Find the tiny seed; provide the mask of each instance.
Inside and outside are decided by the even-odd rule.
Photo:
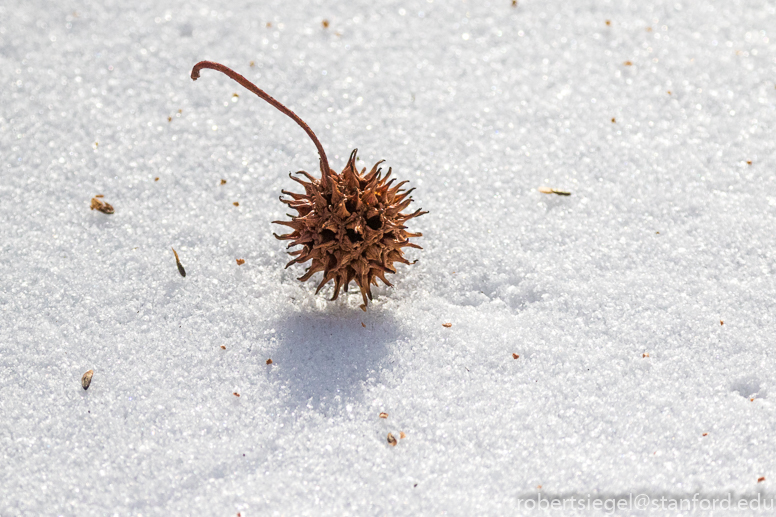
[[[236,392],[233,392],[233,395],[237,397],[240,397],[240,394]]]
[[[442,326],[446,328],[450,328],[452,325],[452,323],[443,323]]]
[[[520,356],[517,354],[513,353],[512,355],[513,359],[518,359]]]
[[[182,277],[186,277],[186,273],[185,270],[180,261],[177,252],[173,249],[175,248],[171,248],[173,251],[175,256],[176,262],[177,267],[179,272]]]
[[[388,414],[384,412],[382,412],[379,414],[379,418],[383,419],[387,419],[388,418]]]
[[[223,345],[221,345],[220,348],[224,350],[227,348]]]
[[[607,26],[610,26],[611,25],[611,21],[610,20],[606,20],[605,22]]]
[[[233,202],[233,204],[236,208],[237,207],[239,206],[239,202]]]
[[[703,433],[702,436],[704,437],[708,435],[708,433]]]
[[[571,194],[570,192],[554,189],[547,187],[542,186],[538,188],[538,191],[545,194],[554,194],[562,196],[570,196]]]
[[[322,22],[323,29],[324,28],[328,28],[329,26],[329,21],[325,19]]]
[[[400,439],[402,439],[406,438],[406,434],[404,432],[400,432]]]
[[[81,381],[82,386],[84,390],[88,390],[89,387],[93,376],[94,370],[90,370],[83,374]]]
[[[155,177],[154,181],[157,182],[155,181],[159,181],[159,177]]]
[[[227,180],[223,179],[221,179],[220,182],[221,185],[223,185],[227,183]]]
[[[268,360],[267,358],[266,364],[269,365],[273,364],[273,362],[271,358],[269,358]]]
[[[92,198],[90,206],[91,210],[97,210],[103,213],[108,214],[114,214],[114,208],[109,204],[97,198],[103,195],[99,195],[93,198]]]
[[[236,259],[236,263],[239,265],[243,265],[245,262],[245,260],[243,259]]]
[[[757,481],[759,483],[765,481],[766,478],[764,477],[759,477]]]
[[[397,441],[395,437],[391,434],[393,433],[388,433],[387,438],[388,443],[392,446],[396,446],[397,445]]]
[[[630,61],[626,61],[622,64],[625,66],[632,66],[633,63]]]

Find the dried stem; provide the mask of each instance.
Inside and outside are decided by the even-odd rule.
[[[322,172],[322,185],[326,188],[330,171],[328,161],[324,150],[320,142],[314,133],[304,121],[292,111],[242,76],[231,69],[218,63],[209,61],[201,61],[194,66],[191,73],[191,78],[196,81],[200,76],[200,69],[205,68],[213,69],[223,73],[270,104],[281,112],[293,119],[307,134],[311,138],[319,153]]]

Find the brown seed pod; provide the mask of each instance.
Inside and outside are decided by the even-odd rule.
[[[326,155],[320,142],[308,125],[289,109],[239,74],[218,63],[203,61],[195,65],[191,74],[193,81],[198,79],[202,68],[214,69],[225,74],[295,121],[310,137],[319,152],[321,175],[320,181],[303,170],[296,173],[310,181],[292,177],[306,190],[303,194],[281,191],[290,198],[280,200],[298,213],[289,220],[273,222],[290,227],[294,231],[284,235],[274,235],[278,239],[291,241],[288,247],[303,246],[288,253],[294,257],[286,266],[312,261],[305,274],[298,279],[305,282],[318,272],[323,272],[323,277],[317,288],[316,293],[330,281],[334,281],[333,300],[337,299],[341,287],[346,293],[350,282],[355,282],[360,289],[363,300],[363,310],[372,298],[371,285],[377,285],[378,278],[386,285],[392,285],[385,277],[385,273],[396,273],[395,263],[413,264],[403,256],[403,247],[422,248],[408,241],[410,237],[420,237],[422,233],[408,233],[405,222],[426,213],[419,209],[409,214],[400,213],[412,203],[410,195],[413,189],[403,189],[404,181],[393,185],[395,179],[389,180],[391,169],[384,175],[378,161],[367,174],[366,167],[359,172],[356,166],[356,149],[352,152],[344,169],[338,174],[330,169]]]

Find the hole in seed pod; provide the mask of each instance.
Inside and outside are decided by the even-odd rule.
[[[350,240],[353,243],[360,242],[364,240],[362,235],[361,235],[354,230],[352,229],[347,229],[346,232],[347,236]]]
[[[334,231],[327,229],[323,229],[320,234],[322,239],[322,243],[330,242],[331,241],[335,239],[336,235]]]
[[[378,230],[382,227],[382,223],[381,219],[379,215],[377,215],[367,219],[367,226],[373,230]]]
[[[356,211],[356,200],[354,199],[348,199],[345,204],[347,210],[352,213]]]

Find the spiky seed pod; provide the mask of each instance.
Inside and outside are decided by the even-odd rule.
[[[309,182],[291,177],[305,188],[305,195],[282,191],[292,199],[279,199],[299,213],[289,221],[273,221],[291,228],[295,231],[275,238],[292,241],[289,247],[301,245],[302,249],[289,253],[295,257],[285,266],[313,261],[300,280],[305,281],[320,271],[324,273],[316,293],[330,281],[334,280],[334,293],[332,300],[337,299],[341,287],[345,292],[352,280],[359,286],[365,306],[372,298],[371,285],[377,285],[377,277],[388,286],[392,285],[385,277],[385,273],[396,273],[394,262],[411,264],[403,255],[404,247],[423,248],[408,241],[410,237],[418,237],[423,234],[406,232],[405,222],[424,213],[419,209],[409,215],[400,213],[413,201],[409,195],[414,189],[407,190],[402,188],[406,181],[392,186],[391,169],[383,176],[379,161],[368,174],[365,167],[359,174],[355,164],[357,150],[353,150],[346,166],[340,174],[330,172],[326,186],[303,171],[296,173],[309,178]]]
[[[273,221],[294,229],[290,234],[274,236],[279,239],[292,241],[288,247],[303,246],[288,253],[294,257],[286,266],[312,261],[305,274],[298,279],[305,282],[318,272],[323,272],[323,277],[317,288],[316,293],[330,281],[334,280],[334,301],[339,295],[341,287],[345,292],[352,281],[359,286],[365,309],[372,297],[371,286],[377,284],[378,278],[389,286],[393,285],[385,278],[385,273],[396,273],[395,263],[412,264],[403,256],[403,247],[423,248],[409,241],[409,237],[420,237],[422,233],[409,233],[404,223],[413,218],[427,213],[419,209],[409,214],[400,213],[413,201],[409,194],[415,189],[402,189],[406,181],[393,185],[395,179],[390,179],[391,169],[383,176],[379,161],[368,173],[364,167],[360,174],[355,165],[357,150],[353,151],[341,174],[331,171],[323,148],[312,130],[297,115],[242,76],[218,63],[203,61],[193,67],[191,75],[193,80],[198,80],[201,68],[209,68],[222,72],[297,122],[314,142],[319,153],[321,174],[320,181],[303,170],[297,173],[310,181],[290,176],[305,188],[304,195],[282,190],[291,199],[279,199],[297,212],[296,216],[289,214],[291,221]]]

